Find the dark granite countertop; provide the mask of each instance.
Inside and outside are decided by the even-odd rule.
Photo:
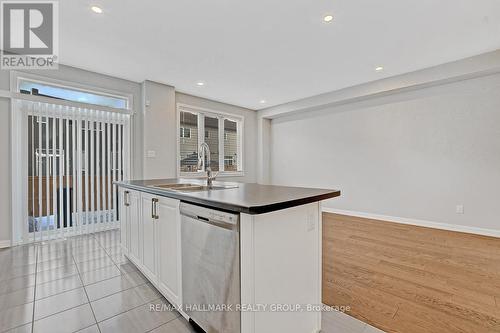
[[[251,214],[261,214],[336,197],[340,195],[340,190],[334,190],[268,185],[264,185],[253,183],[246,183],[224,182],[215,181],[212,185],[219,186],[239,186],[236,188],[191,192],[182,192],[153,187],[153,185],[164,184],[186,183],[193,184],[205,184],[206,180],[194,179],[158,179],[154,180],[135,180],[119,182],[115,182],[118,186],[141,191],[157,195],[181,200],[181,201],[219,209],[227,211]]]

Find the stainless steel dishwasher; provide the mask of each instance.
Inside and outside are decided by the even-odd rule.
[[[240,303],[240,276],[239,215],[189,204],[181,203],[180,207],[181,219],[182,271],[183,308],[193,322],[207,333],[240,333],[241,317],[235,306]]]

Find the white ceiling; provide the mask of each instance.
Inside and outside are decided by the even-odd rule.
[[[148,79],[172,85],[180,91],[254,109],[259,109],[382,78],[416,70],[486,52],[500,48],[500,0],[247,0],[94,0],[60,1],[60,62],[66,64],[139,82]],[[334,14],[334,21],[326,25],[321,18],[328,13]],[[104,14],[95,14],[90,9],[91,5],[101,6]],[[384,66],[384,71],[374,72],[376,66]],[[201,88],[195,84],[201,80],[207,84]],[[259,103],[263,98],[267,104]]]

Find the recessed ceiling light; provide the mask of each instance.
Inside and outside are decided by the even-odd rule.
[[[375,72],[376,70],[378,72],[383,70],[385,68],[381,66],[379,66],[375,68]]]
[[[323,21],[327,23],[331,22],[333,20],[333,16],[331,15],[326,15],[325,17],[324,15]]]
[[[259,104],[260,103],[261,104],[265,104],[266,102],[266,100],[260,100]]]
[[[91,9],[92,11],[96,13],[101,14],[103,11],[100,7],[96,6],[92,6]]]
[[[195,84],[199,86],[203,86],[206,84],[204,82],[200,81]]]

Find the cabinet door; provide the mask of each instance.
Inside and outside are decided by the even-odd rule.
[[[137,264],[141,264],[142,258],[142,235],[141,206],[140,193],[136,191],[129,191],[128,200],[129,205],[128,208],[128,219],[127,224],[129,232],[129,256],[133,262]]]
[[[157,244],[156,249],[157,253],[158,281],[158,287],[170,301],[176,305],[181,305],[180,293],[181,287],[181,273],[180,264],[181,260],[180,245],[180,218],[179,207],[180,201],[173,199],[160,197],[157,203],[156,214],[158,218],[156,224],[157,229],[156,236]]]
[[[128,231],[129,227],[128,224],[128,220],[129,210],[127,204],[127,197],[129,192],[123,188],[119,188],[119,206],[118,210],[120,225],[120,238],[122,250],[124,254],[128,255],[129,244]]]
[[[142,264],[144,269],[144,273],[154,284],[157,281],[156,276],[155,229],[156,220],[154,217],[154,201],[155,197],[146,193],[142,193],[141,200],[142,211],[143,243],[143,257]]]

